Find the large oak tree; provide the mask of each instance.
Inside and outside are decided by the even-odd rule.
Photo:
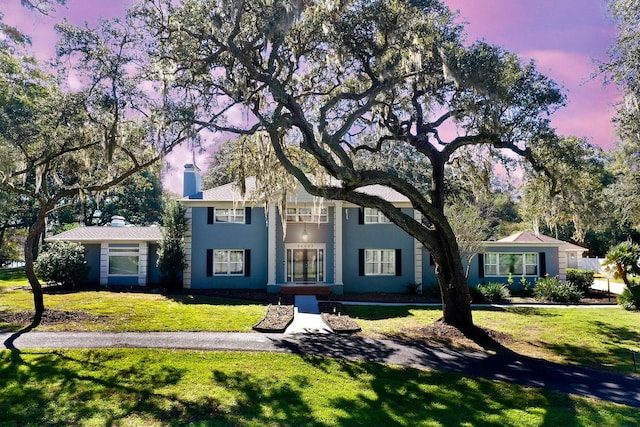
[[[543,169],[545,160],[536,158],[529,146],[549,141],[548,114],[565,102],[558,86],[537,71],[534,63],[525,63],[503,49],[481,42],[467,46],[452,13],[438,0],[406,1],[371,1],[359,0],[306,2],[297,0],[184,0],[178,4],[168,0],[151,0],[140,4],[135,13],[157,40],[151,49],[162,69],[171,70],[173,88],[192,103],[193,121],[215,130],[246,134],[265,133],[284,169],[296,177],[308,193],[329,199],[342,200],[381,210],[390,220],[424,244],[434,258],[442,296],[444,321],[462,327],[473,325],[468,290],[456,237],[444,212],[446,176],[452,157],[471,146],[484,144],[511,151],[532,161],[536,168]],[[391,171],[356,166],[355,159],[362,153],[385,155],[384,146],[406,143],[431,164],[431,186],[427,193]],[[404,194],[411,202],[417,215],[408,215],[381,198],[364,194],[360,188],[378,183]],[[311,155],[315,164],[333,180],[315,180],[306,173],[307,166],[289,158],[290,146],[297,146]]]

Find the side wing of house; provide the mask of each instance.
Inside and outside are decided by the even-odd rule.
[[[471,264],[469,279],[469,285],[492,282],[506,283],[510,276],[514,279],[514,285],[518,285],[523,277],[530,283],[534,283],[537,278],[547,276],[559,276],[562,280],[565,273],[562,265],[566,262],[557,246],[548,246],[520,244],[510,245],[496,245],[487,246],[484,253],[477,254]]]
[[[83,244],[85,251],[85,259],[90,268],[85,284],[91,284],[123,286],[137,286],[158,285],[160,281],[160,273],[156,265],[157,255],[161,233],[159,227],[110,227],[79,227],[48,238],[47,241],[67,241]]]

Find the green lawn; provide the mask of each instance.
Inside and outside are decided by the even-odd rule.
[[[92,319],[55,325],[40,325],[37,330],[123,331],[235,331],[248,332],[264,316],[265,308],[263,304],[224,298],[188,295],[168,295],[147,293],[97,291],[80,291],[76,292],[45,294],[44,298],[46,307],[51,310],[80,311],[95,317]],[[20,286],[27,286],[26,278],[18,272],[2,272],[0,276],[0,313],[33,310],[33,294]],[[0,321],[0,330],[17,330],[20,326],[7,324]]]
[[[0,268],[0,291],[21,286],[27,286],[28,282],[24,273],[24,268]]]
[[[637,409],[538,389],[438,372],[430,372],[374,364],[322,358],[259,353],[199,352],[127,349],[123,350],[82,350],[46,352],[0,352],[0,426],[163,426],[176,425],[211,426],[593,426],[636,426],[640,424],[640,414]]]
[[[516,341],[504,345],[521,354],[567,363],[577,364],[626,373],[635,373],[632,352],[637,353],[636,357],[640,362],[640,312],[631,312],[615,306],[610,308],[530,308],[518,307],[473,309],[474,322],[478,325],[490,329],[510,334]],[[362,328],[365,335],[380,338],[384,337],[413,339],[420,338],[420,328],[433,322],[442,316],[441,308],[352,306],[347,309]]]
[[[617,307],[603,309],[513,308],[500,309],[474,309],[474,321],[481,326],[510,334],[515,341],[504,346],[519,353],[565,363],[572,363],[626,373],[634,373],[632,352],[640,352],[640,313],[626,311]],[[187,295],[168,296],[159,294],[124,292],[78,292],[45,295],[45,305],[51,309],[86,312],[95,318],[76,322],[39,326],[38,330],[152,331],[248,331],[264,316],[265,308],[263,304],[227,299]],[[441,316],[440,308],[351,306],[348,312],[359,322],[365,336],[413,339],[420,338],[420,328],[432,323]],[[0,270],[0,313],[32,310],[32,294],[21,287],[27,283],[21,270]],[[4,324],[0,320],[0,330],[16,330],[20,326]],[[635,356],[640,362],[640,354]]]

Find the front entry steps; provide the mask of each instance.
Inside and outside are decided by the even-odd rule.
[[[280,293],[284,295],[300,295],[322,297],[329,297],[331,293],[331,286],[315,285],[283,285],[280,289]]]
[[[323,320],[319,308],[317,298],[313,295],[298,295],[295,296],[294,311],[294,317],[293,322],[289,325],[285,331],[285,334],[306,333],[332,333],[333,331]]]

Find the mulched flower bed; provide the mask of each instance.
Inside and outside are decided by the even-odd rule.
[[[283,305],[279,304],[269,304],[267,308],[265,316],[260,322],[253,327],[253,329],[259,332],[272,333],[283,333],[293,320],[294,316],[294,308],[293,304],[287,304]]]
[[[43,314],[40,325],[50,325],[66,323],[71,323],[77,321],[93,321],[95,322],[103,320],[103,317],[92,315],[88,313],[80,311],[74,311],[52,310],[46,309]],[[34,315],[34,311],[23,311],[19,312],[4,312],[0,313],[0,318],[6,323],[22,326],[30,325],[33,320]]]
[[[319,307],[323,321],[336,333],[353,333],[361,331],[360,326],[348,315],[344,305],[338,302],[319,302]]]

